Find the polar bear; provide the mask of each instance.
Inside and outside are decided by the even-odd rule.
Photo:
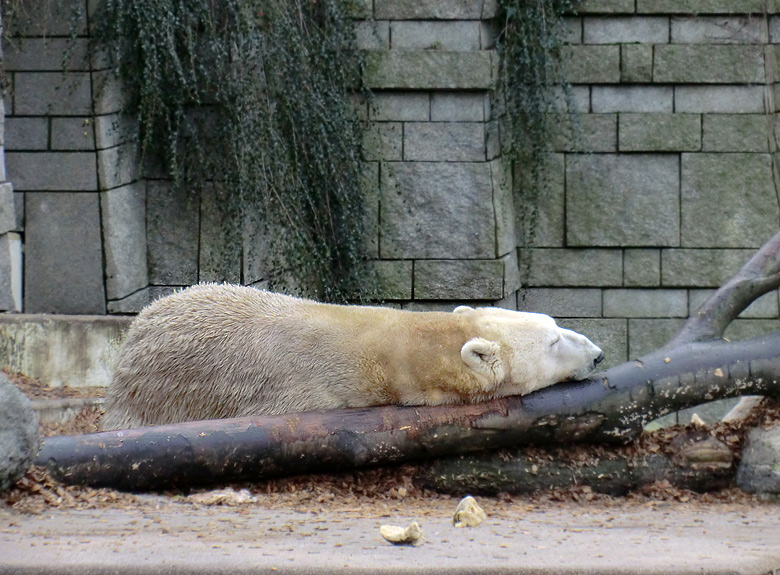
[[[415,312],[379,307],[324,304],[252,288],[226,284],[200,284],[155,301],[137,316],[121,349],[105,404],[104,430],[196,420],[387,404],[428,405],[481,401],[497,397],[528,393],[563,380],[586,378],[603,358],[603,352],[583,335],[559,327],[548,315],[489,308],[459,307],[452,312]]]

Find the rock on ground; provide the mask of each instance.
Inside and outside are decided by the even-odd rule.
[[[38,418],[27,397],[18,390],[4,375],[0,374],[0,492],[7,490],[22,476],[31,465],[37,451],[39,443]]]
[[[780,427],[768,428],[754,428],[750,433],[746,445],[743,450],[741,462],[739,466],[736,479],[738,486],[749,493],[780,494]]]

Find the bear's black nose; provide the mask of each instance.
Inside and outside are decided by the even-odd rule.
[[[594,365],[597,365],[603,361],[605,356],[603,352],[594,360]]]

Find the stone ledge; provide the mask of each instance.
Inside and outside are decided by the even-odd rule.
[[[424,51],[370,51],[366,52],[366,67],[364,82],[368,87],[376,89],[479,89],[488,90],[493,88],[497,74],[498,57],[493,51],[466,52]]]

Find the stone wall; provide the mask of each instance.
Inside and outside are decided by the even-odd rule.
[[[698,0],[585,0],[578,15],[567,18],[567,58],[574,113],[557,116],[534,236],[524,235],[521,217],[528,207],[517,204],[511,187],[524,181],[522,166],[512,174],[503,157],[491,97],[496,82],[495,3],[487,0],[366,0],[355,22],[360,45],[368,51],[367,81],[377,96],[363,111],[372,124],[366,139],[366,187],[371,206],[372,248],[384,299],[411,309],[443,309],[465,300],[550,313],[567,326],[585,332],[606,349],[611,365],[651,349],[668,337],[706,295],[734,271],[780,226],[775,158],[775,86],[780,19],[760,1]],[[6,46],[4,66],[10,85],[5,99],[8,184],[0,184],[0,271],[0,293],[0,309],[19,310],[21,238],[24,242],[24,311],[31,313],[133,313],[162,292],[201,281],[225,279],[250,283],[262,280],[262,262],[253,261],[249,240],[242,263],[227,271],[213,261],[221,238],[217,197],[193,201],[173,193],[165,181],[140,176],[134,139],[118,122],[122,92],[88,50],[88,0],[35,1],[30,10],[61,10],[32,19],[23,42]],[[736,339],[779,327],[777,293],[762,297],[730,328]],[[78,37],[67,41],[75,24]]]

